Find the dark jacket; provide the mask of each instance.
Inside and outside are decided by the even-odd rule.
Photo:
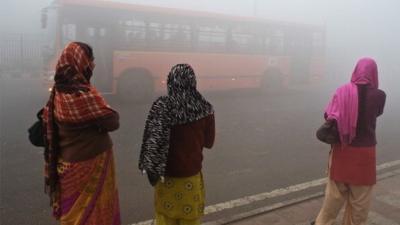
[[[168,155],[166,174],[167,176],[176,177],[187,177],[195,175],[201,171],[203,156],[202,151],[204,147],[209,148],[213,147],[215,136],[215,122],[214,115],[210,115],[197,121],[182,125],[176,125],[171,129],[170,143],[170,147]]]

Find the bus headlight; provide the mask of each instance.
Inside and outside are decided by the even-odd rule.
[[[54,79],[54,75],[52,72],[51,75],[47,76],[48,77],[48,81],[53,81]]]
[[[43,74],[44,81],[45,79],[47,82],[51,82],[55,79],[54,78],[55,71],[45,71]]]

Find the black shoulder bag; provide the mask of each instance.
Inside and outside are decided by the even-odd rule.
[[[43,119],[42,120],[43,109],[41,109],[37,114],[37,118],[38,120],[28,129],[29,137],[30,142],[35,146],[40,147],[44,147],[45,145],[44,134]]]
[[[340,143],[340,139],[336,120],[327,120],[317,131],[316,133],[316,137],[322,142],[326,143],[327,144],[336,144]]]

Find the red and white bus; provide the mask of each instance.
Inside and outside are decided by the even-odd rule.
[[[63,46],[72,41],[81,41],[89,43],[94,49],[96,64],[94,83],[103,92],[114,93],[125,99],[138,100],[166,90],[166,79],[170,68],[177,63],[190,63],[196,71],[199,90],[223,90],[241,88],[269,88],[311,83],[321,79],[324,72],[325,28],[321,26],[271,21],[263,19],[187,10],[147,6],[96,0],[58,0],[43,10],[42,27],[46,30],[47,38],[44,50],[46,73],[50,79],[53,74],[55,61]]]

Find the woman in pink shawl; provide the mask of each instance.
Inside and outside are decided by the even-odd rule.
[[[311,223],[317,225],[333,225],[338,214],[345,203],[346,205],[343,221],[342,225],[362,225],[366,224],[370,205],[372,189],[376,182],[376,136],[375,132],[377,119],[383,112],[386,96],[384,92],[378,88],[379,84],[378,79],[378,71],[376,62],[370,58],[363,58],[358,61],[351,78],[351,82],[338,88],[332,99],[325,110],[325,120],[335,120],[338,128],[341,143],[332,146],[329,170],[329,176],[323,206],[315,222]]]

